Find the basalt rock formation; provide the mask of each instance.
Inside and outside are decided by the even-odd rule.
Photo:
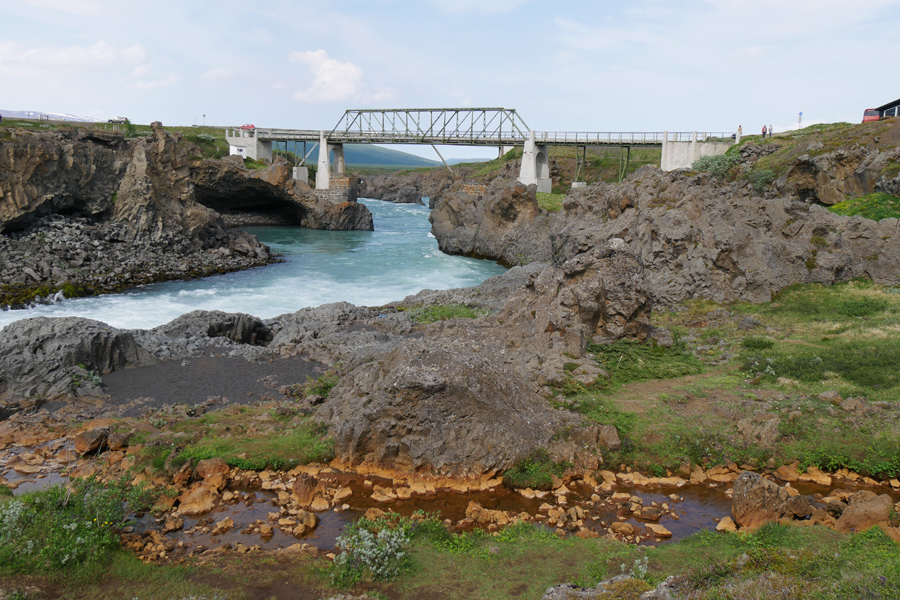
[[[491,258],[510,264],[549,260],[559,265],[612,240],[633,254],[645,269],[648,290],[656,302],[668,305],[690,298],[707,298],[717,302],[770,300],[771,296],[790,284],[815,282],[830,284],[864,275],[882,284],[900,284],[900,224],[895,218],[876,222],[859,217],[844,217],[829,212],[823,207],[787,197],[759,196],[748,183],[722,184],[709,174],[680,171],[665,173],[651,167],[643,167],[621,184],[600,183],[570,193],[557,214],[538,210],[533,190],[517,184],[493,184],[482,197],[473,198],[460,189],[444,198],[432,213],[433,232],[444,252]]]
[[[291,165],[282,158],[278,158],[266,169],[248,170],[240,156],[231,156],[221,160],[210,159],[197,161],[191,165],[191,179],[197,201],[221,214],[229,225],[270,224],[274,223],[295,224],[308,228],[334,230],[373,230],[372,215],[364,205],[354,202],[333,203],[317,196],[307,184],[293,179]]]
[[[305,184],[293,181],[288,163],[279,161],[267,169],[249,171],[240,160],[190,162],[190,148],[155,122],[150,136],[128,139],[121,134],[82,128],[38,133],[11,129],[0,141],[0,304],[17,307],[61,290],[68,296],[107,292],[154,281],[201,276],[268,264],[276,260],[254,236],[229,228],[214,207],[232,211],[254,201],[260,210],[290,211],[294,223],[325,229],[372,229],[371,213],[364,206],[353,202],[331,203],[314,195]]]

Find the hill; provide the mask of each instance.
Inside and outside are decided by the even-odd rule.
[[[348,166],[413,167],[434,167],[442,165],[439,161],[431,160],[408,153],[375,145],[363,144],[345,144],[344,150],[345,154],[345,160]],[[286,144],[287,150],[299,155],[303,155],[303,144],[286,143],[280,143],[277,148],[284,150]],[[317,164],[319,147],[312,150],[306,161],[310,164]],[[312,144],[307,143],[307,153],[311,149]]]

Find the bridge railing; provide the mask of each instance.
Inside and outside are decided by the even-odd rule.
[[[529,133],[520,131],[486,131],[467,129],[446,129],[432,132],[416,131],[395,131],[373,130],[335,131],[325,134],[332,143],[405,143],[467,145],[523,145]],[[540,145],[661,145],[665,138],[670,142],[691,142],[696,135],[697,142],[714,141],[732,141],[732,132],[601,132],[535,131],[535,142]],[[320,132],[316,130],[256,129],[255,134],[262,140],[295,140],[318,141]]]

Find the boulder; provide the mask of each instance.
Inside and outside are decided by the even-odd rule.
[[[892,498],[888,494],[877,495],[867,490],[855,493],[849,500],[849,504],[835,523],[835,530],[843,532],[860,532],[878,524],[887,525],[894,506]]]
[[[811,507],[808,498],[801,495],[791,496],[787,490],[753,472],[743,471],[734,482],[732,501],[732,516],[735,523],[743,529],[754,529],[766,523],[783,519],[805,518],[811,514]]]
[[[177,515],[198,515],[206,513],[212,510],[217,505],[218,495],[216,491],[202,484],[195,484],[193,487],[185,491],[178,499],[179,503],[177,511]]]
[[[106,444],[110,431],[108,427],[101,427],[88,430],[77,434],[74,441],[75,451],[81,454],[98,451]]]

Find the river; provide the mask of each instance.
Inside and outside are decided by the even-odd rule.
[[[88,298],[69,299],[24,310],[0,311],[0,327],[24,318],[43,316],[79,316],[98,320],[119,328],[151,328],[168,322],[180,315],[198,309],[248,313],[264,319],[328,303],[344,301],[363,306],[377,306],[426,289],[447,289],[477,285],[488,277],[502,273],[505,269],[493,262],[443,254],[430,232],[429,209],[423,205],[396,204],[370,199],[360,199],[373,212],[375,231],[325,231],[286,227],[268,227],[244,228],[286,258],[284,263],[238,272],[188,281],[174,281],[142,286],[120,293]]]

